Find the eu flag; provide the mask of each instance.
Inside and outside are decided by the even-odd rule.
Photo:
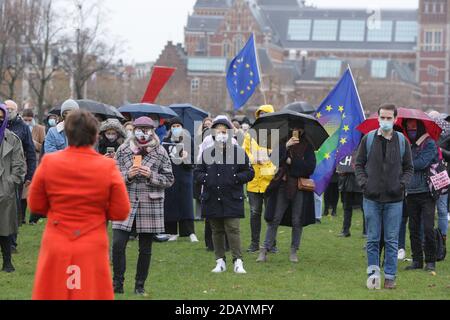
[[[234,104],[234,109],[236,110],[241,108],[249,99],[253,94],[260,82],[260,77],[256,52],[256,47],[254,37],[254,35],[252,35],[245,46],[231,62],[228,69],[227,78],[227,85],[230,96]]]
[[[330,182],[333,174],[338,164],[346,157],[352,154],[359,144],[361,139],[361,133],[355,128],[365,120],[364,113],[355,83],[349,67],[336,86],[325,99],[319,107],[315,116],[326,130],[330,136],[316,153],[317,166],[312,178],[316,184],[316,194],[321,195],[324,193]]]

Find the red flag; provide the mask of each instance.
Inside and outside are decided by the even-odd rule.
[[[148,86],[145,94],[142,100],[142,103],[154,103],[159,94],[171,77],[176,70],[176,68],[165,67],[155,66],[153,69],[152,75]]]

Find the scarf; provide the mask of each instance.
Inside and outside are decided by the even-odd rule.
[[[160,141],[158,137],[154,132],[152,135],[153,139],[148,142],[145,144],[141,144],[137,141],[136,137],[132,137],[128,139],[129,141],[130,148],[135,155],[140,155],[144,156],[151,152],[151,151],[155,149],[160,145]]]

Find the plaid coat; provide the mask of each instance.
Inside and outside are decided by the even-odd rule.
[[[129,139],[117,150],[116,157],[122,175],[125,181],[127,188],[131,205],[131,211],[126,221],[112,223],[113,229],[117,229],[132,232],[133,223],[136,219],[136,229],[137,233],[149,233],[156,234],[165,232],[164,225],[164,201],[165,189],[170,187],[174,182],[174,176],[172,172],[172,167],[170,159],[164,147],[159,145],[144,157],[142,161],[142,166],[148,166],[152,171],[150,179],[138,176],[130,182],[127,178],[127,173],[133,165],[133,154]]]

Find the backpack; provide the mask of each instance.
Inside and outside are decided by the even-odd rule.
[[[439,228],[437,228],[436,230],[435,228],[436,247],[436,261],[441,261],[445,260],[446,254],[446,244],[444,240],[444,238]]]
[[[395,131],[399,137],[400,151],[402,159],[403,159],[404,156],[406,151],[406,139],[404,135],[402,133]],[[367,156],[368,156],[372,146],[375,136],[378,131],[379,130],[373,130],[375,131],[371,131],[367,136],[366,145]]]

